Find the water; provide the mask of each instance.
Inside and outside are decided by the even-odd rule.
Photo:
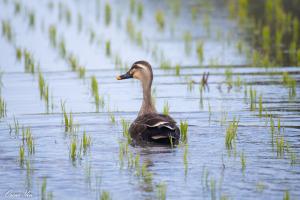
[[[167,186],[167,199],[210,199],[226,197],[230,199],[282,199],[285,191],[289,191],[291,198],[297,200],[300,196],[300,170],[298,157],[295,164],[291,165],[290,153],[285,150],[283,158],[277,157],[276,142],[272,144],[272,137],[269,118],[258,117],[258,110],[250,112],[250,101],[249,92],[250,86],[257,91],[257,100],[262,93],[264,109],[273,115],[276,131],[278,117],[281,121],[281,133],[293,152],[299,156],[300,136],[299,97],[289,97],[289,89],[282,84],[282,72],[287,72],[299,82],[300,76],[298,67],[272,68],[249,67],[247,57],[236,49],[236,41],[244,39],[234,30],[237,26],[236,22],[228,20],[226,7],[214,2],[211,7],[200,1],[200,13],[208,12],[210,16],[210,34],[203,26],[203,16],[199,14],[199,20],[192,22],[189,8],[197,3],[193,1],[183,2],[180,14],[176,21],[166,2],[156,1],[144,1],[144,16],[142,21],[138,22],[135,15],[131,16],[137,30],[141,30],[145,39],[143,48],[130,41],[126,29],[126,20],[130,14],[128,1],[111,1],[112,13],[112,21],[109,27],[104,26],[104,0],[100,4],[100,18],[97,22],[96,1],[62,1],[63,11],[66,5],[72,14],[70,26],[63,19],[59,20],[59,3],[55,3],[52,12],[47,1],[22,1],[20,14],[14,15],[14,2],[1,1],[0,20],[9,19],[14,33],[14,42],[8,42],[3,35],[0,39],[1,48],[0,67],[3,72],[1,94],[7,105],[7,115],[0,121],[0,199],[8,199],[12,192],[24,194],[29,191],[32,199],[42,198],[43,179],[47,181],[46,193],[52,193],[54,199],[98,199],[103,191],[108,191],[113,199],[157,199],[158,184],[164,182]],[[123,166],[119,156],[120,142],[125,142],[122,132],[121,119],[134,120],[140,107],[142,98],[140,84],[135,80],[116,81],[115,76],[127,70],[115,68],[115,55],[121,58],[123,67],[141,59],[147,60],[152,64],[154,73],[154,93],[157,111],[162,112],[164,104],[168,101],[171,116],[178,122],[186,120],[189,125],[187,146],[183,145],[175,148],[165,147],[128,147],[134,156],[139,154],[141,167],[144,162],[152,175],[152,181],[147,181],[138,175],[135,167],[128,166],[128,156],[123,156]],[[38,80],[38,74],[24,73],[24,61],[18,62],[15,55],[15,47],[25,48],[32,53],[42,72],[50,91],[50,105],[47,111],[44,101],[40,99]],[[86,79],[80,79],[77,73],[72,71],[65,59],[61,58],[58,49],[51,47],[48,32],[49,24],[56,24],[58,39],[64,37],[67,51],[76,55],[80,64],[86,67]],[[35,141],[35,155],[25,154],[25,159],[31,166],[20,167],[19,156],[19,147],[22,143],[22,133],[15,134],[14,119],[18,121],[21,127],[30,127]],[[70,144],[73,137],[81,139],[84,130],[92,139],[92,144],[86,155],[82,155],[73,163],[70,157]],[[229,123],[235,117],[239,119],[235,149],[228,151],[225,145],[225,133]],[[93,74],[97,79],[100,94],[106,105],[97,112],[90,86],[90,78]],[[61,102],[65,102],[67,112],[72,111],[76,129],[75,133],[66,133],[63,121]],[[153,15],[158,8],[166,10],[166,30],[162,33],[158,32]],[[200,38],[204,43],[204,60],[202,64],[209,67],[199,67],[194,44]],[[192,35],[192,50],[190,56],[185,54],[182,36],[188,29]],[[180,76],[175,76],[175,69],[163,70],[159,66],[161,60],[168,60],[172,65],[181,64]],[[240,86],[227,87],[225,73],[228,68],[232,70],[233,84],[239,77],[244,83]],[[204,90],[201,97],[199,83],[204,72],[209,72],[208,89]],[[29,28],[26,10],[33,10],[35,14],[35,28]],[[111,41],[112,57],[105,56],[105,43],[107,39]],[[81,13],[83,20],[82,31],[78,32],[77,13]],[[241,157],[242,151],[246,159],[246,168],[242,170]],[[90,43],[90,30],[94,30],[96,42]],[[117,124],[111,123],[111,115],[115,116]],[[189,90],[188,84],[192,80],[196,82]],[[157,59],[151,52],[157,49]],[[296,86],[296,94],[300,94],[300,89]],[[245,87],[248,91],[245,97]]]

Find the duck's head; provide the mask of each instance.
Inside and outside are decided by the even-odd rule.
[[[133,64],[129,70],[129,71],[122,75],[117,76],[116,78],[117,80],[121,80],[125,79],[134,78],[146,83],[152,83],[153,75],[151,66],[148,62],[144,61],[138,61],[134,63]]]

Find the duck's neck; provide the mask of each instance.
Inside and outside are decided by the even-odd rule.
[[[151,93],[151,89],[152,81],[148,81],[150,82],[142,82],[143,94],[143,100],[141,108],[138,115],[140,116],[145,114],[152,113],[156,113],[156,110],[154,105],[153,105]]]

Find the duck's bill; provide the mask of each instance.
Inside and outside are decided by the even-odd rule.
[[[132,78],[134,77],[128,73],[125,74],[121,75],[120,75],[115,78],[118,80],[120,80]]]

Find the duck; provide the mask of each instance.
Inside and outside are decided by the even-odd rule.
[[[152,100],[151,92],[151,88],[153,79],[153,73],[151,65],[146,61],[141,60],[141,61],[134,62],[131,67],[125,74],[116,76],[116,80],[121,80],[134,78],[140,81],[143,91],[143,99],[142,104],[137,117],[131,124],[129,128],[129,132],[133,143],[136,144],[150,144],[175,145],[179,143],[180,137],[180,130],[176,124],[176,122],[173,118],[168,115],[158,113]]]

